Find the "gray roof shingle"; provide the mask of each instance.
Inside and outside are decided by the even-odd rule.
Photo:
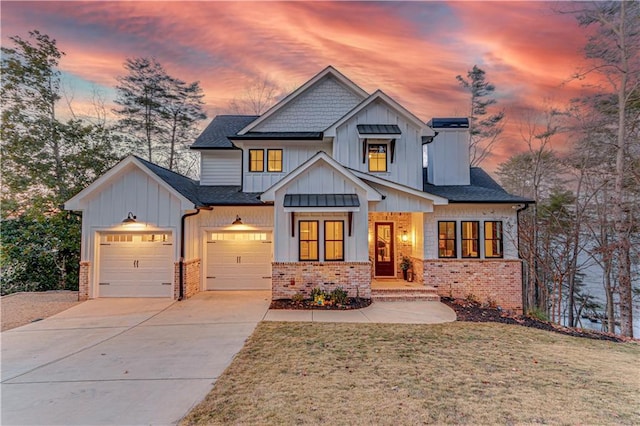
[[[186,198],[197,206],[202,206],[198,194],[198,182],[180,174],[157,165],[139,157],[135,156],[136,159],[170,186]]]
[[[260,116],[236,115],[217,115],[199,136],[191,146],[190,149],[235,149],[235,147],[228,137],[236,135],[236,133]]]
[[[427,183],[427,170],[423,169],[423,191],[435,195],[443,197],[448,199],[450,203],[532,203],[533,201],[529,199],[509,194],[494,180],[483,170],[477,166],[470,169],[470,185],[462,185],[458,186],[448,185],[439,186]]]

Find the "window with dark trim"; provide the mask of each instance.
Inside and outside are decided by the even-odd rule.
[[[283,149],[267,149],[267,172],[282,172],[283,168]]]
[[[438,256],[441,258],[454,258],[457,256],[456,251],[456,221],[438,221]]]
[[[304,261],[315,261],[319,260],[318,247],[318,226],[319,222],[317,221],[299,221],[299,260]]]
[[[324,257],[326,261],[340,261],[344,260],[344,221],[324,221],[324,228],[325,252]]]
[[[371,172],[387,172],[387,144],[368,144],[368,152],[369,166],[368,170]]]
[[[484,221],[484,236],[485,254],[485,258],[503,258],[503,232],[502,221]]]
[[[461,221],[461,232],[462,258],[480,258],[479,243],[479,221]]]
[[[264,149],[249,149],[249,172],[264,172]]]

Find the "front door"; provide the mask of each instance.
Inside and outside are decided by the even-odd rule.
[[[395,277],[395,269],[394,240],[393,236],[394,234],[393,223],[389,222],[377,222],[375,225],[375,276],[382,277]]]

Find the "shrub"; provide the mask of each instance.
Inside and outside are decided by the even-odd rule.
[[[543,321],[549,321],[548,316],[546,312],[538,307],[533,307],[528,310],[528,316]]]
[[[348,294],[346,290],[345,290],[341,287],[337,287],[330,293],[330,297],[336,304],[341,305],[346,305],[348,300]]]
[[[298,303],[300,303],[304,301],[305,297],[303,293],[298,293],[292,296],[292,301]]]

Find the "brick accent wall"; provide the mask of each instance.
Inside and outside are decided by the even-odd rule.
[[[79,282],[78,301],[84,301],[88,300],[89,296],[89,282],[90,266],[90,262],[86,261],[81,261],[79,271]]]
[[[465,298],[472,297],[483,303],[494,302],[504,309],[522,313],[522,269],[520,260],[455,260],[441,259],[433,260],[425,259],[423,263],[425,284],[436,287],[439,295],[445,297]]]
[[[424,273],[420,273],[420,271],[424,271],[424,260],[416,257],[411,257],[412,263],[413,264],[412,268],[414,272],[413,279],[414,282],[421,284],[425,284],[425,279]]]
[[[183,266],[184,300],[194,295],[200,291],[200,270],[201,260],[198,258],[182,262]],[[180,263],[176,262],[174,265],[174,299],[178,299],[179,295],[179,275]]]
[[[371,278],[370,274],[371,262],[272,262],[272,300],[290,299],[295,295],[301,293],[310,298],[310,293],[313,288],[318,287],[329,292],[340,286],[349,293],[349,297],[371,298]]]

